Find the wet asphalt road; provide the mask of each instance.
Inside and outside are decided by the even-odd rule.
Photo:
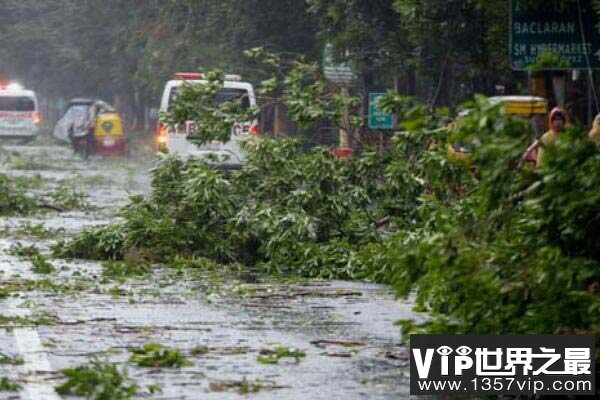
[[[342,282],[249,283],[238,277],[212,273],[183,275],[158,267],[150,276],[128,282],[107,282],[101,278],[101,264],[87,261],[50,260],[59,271],[46,277],[31,273],[31,263],[11,254],[10,249],[17,242],[27,245],[34,244],[44,252],[57,240],[71,236],[86,227],[114,221],[118,210],[131,195],[148,193],[149,171],[153,164],[151,157],[128,159],[95,159],[85,162],[72,154],[70,149],[49,143],[26,146],[5,146],[1,156],[1,173],[39,181],[29,192],[39,195],[59,188],[74,187],[86,195],[87,209],[64,212],[53,211],[29,218],[2,218],[0,226],[0,285],[47,280],[63,287],[52,291],[38,285],[0,300],[0,315],[29,318],[43,314],[52,318],[53,324],[37,326],[0,326],[0,353],[24,359],[24,365],[0,365],[0,374],[18,382],[23,388],[19,393],[0,392],[0,399],[58,399],[52,388],[62,382],[61,369],[82,365],[94,359],[122,364],[141,389],[139,398],[162,399],[397,399],[408,398],[408,358],[394,321],[414,316],[411,302],[396,301],[388,289],[377,285]],[[127,362],[130,349],[149,342],[156,342],[179,349],[187,356],[193,365],[180,369],[150,369],[137,367]],[[256,360],[261,349],[271,349],[277,346],[296,348],[307,353],[301,361],[285,360],[276,365],[263,365]],[[256,393],[244,395],[238,393],[244,382],[259,383],[262,389]],[[36,237],[31,227],[39,224],[53,233]],[[204,354],[191,356],[192,348],[206,346]],[[162,392],[150,394],[150,385],[160,387]]]

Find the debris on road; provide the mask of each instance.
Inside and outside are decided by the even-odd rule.
[[[0,238],[0,304],[10,302],[13,312],[0,316],[0,351],[7,366],[18,363],[22,354],[13,351],[13,329],[26,329],[29,335],[39,335],[40,353],[27,355],[27,364],[7,376],[25,388],[34,388],[40,393],[53,393],[53,381],[64,378],[60,391],[65,394],[116,393],[124,399],[193,397],[199,392],[208,398],[220,399],[245,393],[268,398],[271,391],[276,390],[278,399],[293,399],[301,396],[316,399],[331,399],[330,379],[342,382],[346,399],[359,398],[367,372],[361,369],[362,357],[380,359],[383,374],[401,374],[387,366],[383,350],[399,341],[393,321],[411,315],[412,304],[397,303],[392,294],[380,286],[356,283],[317,281],[280,281],[259,276],[235,264],[225,265],[203,258],[179,258],[167,265],[158,263],[143,249],[128,252],[122,261],[92,261],[55,259],[52,254],[61,253],[63,241],[78,235],[85,229],[119,221],[120,210],[132,195],[148,193],[152,160],[134,159],[130,161],[92,160],[84,164],[63,147],[38,148],[34,146],[11,146],[10,152],[17,153],[27,169],[8,169],[6,177],[24,198],[37,199],[75,181],[78,195],[63,198],[85,199],[85,206],[67,207],[63,210],[38,209],[36,201],[25,213],[9,213],[4,220]],[[308,347],[324,337],[345,337],[351,342],[367,343],[383,355],[367,352],[350,359],[332,359],[326,366]],[[374,394],[373,398],[388,399],[407,394],[406,379],[400,379]],[[109,254],[118,243],[118,238],[108,231],[100,240]],[[50,274],[38,275],[31,267],[35,259],[41,273],[46,262],[54,267]],[[28,161],[43,152],[51,169]],[[32,364],[47,360],[48,370],[36,371]],[[271,380],[273,363],[278,363],[277,382]],[[107,381],[93,373],[94,369],[106,372]],[[286,343],[287,347],[274,347],[274,343]],[[288,364],[293,364],[294,372],[288,370]]]

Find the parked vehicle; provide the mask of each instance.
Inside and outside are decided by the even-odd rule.
[[[42,120],[39,110],[37,98],[35,92],[23,89],[20,85],[12,83],[4,87],[0,87],[0,138],[19,139],[24,142],[32,141],[39,133]]]
[[[528,96],[495,96],[488,99],[492,104],[501,104],[504,108],[504,112],[509,115],[521,117],[527,119],[533,118],[537,115],[542,115],[546,121],[549,110],[548,101],[542,97]]]
[[[85,157],[94,154],[107,156],[127,153],[127,140],[120,115],[108,104],[102,101],[82,98],[71,100],[65,114],[58,122],[54,131],[54,136],[60,140],[71,144],[75,151]]]
[[[217,164],[222,167],[229,168],[236,168],[242,165],[246,158],[240,142],[247,139],[251,135],[259,135],[258,121],[241,121],[233,127],[229,142],[214,142],[202,145],[195,144],[188,140],[194,125],[190,122],[174,127],[169,127],[159,124],[157,135],[158,144],[167,152],[186,158],[190,157],[208,160],[213,163],[218,160]],[[226,75],[223,89],[216,96],[217,103],[240,99],[244,108],[256,107],[256,99],[253,84],[241,81],[241,77],[234,75]],[[161,101],[160,112],[168,112],[180,89],[184,83],[195,84],[207,84],[201,73],[178,73],[166,84]]]
[[[546,130],[549,108],[547,100],[541,97],[527,96],[498,96],[487,99],[492,104],[497,105],[501,105],[504,113],[508,115],[524,119],[530,121],[534,132],[537,137],[541,136]],[[471,164],[471,145],[462,143],[457,143],[448,147],[448,155],[449,159],[460,163]],[[460,115],[459,119],[452,124],[460,123]],[[468,114],[468,110],[462,114],[464,115]]]

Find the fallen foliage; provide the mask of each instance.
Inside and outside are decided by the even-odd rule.
[[[21,390],[22,389],[21,385],[18,384],[6,377],[1,377],[0,380],[0,392],[17,392]]]
[[[277,364],[283,359],[289,358],[294,360],[297,364],[307,355],[303,351],[282,346],[279,346],[273,349],[261,349],[258,358],[257,356],[257,361],[262,364]]]
[[[56,392],[61,395],[70,395],[82,397],[92,400],[126,400],[133,399],[138,392],[138,386],[129,379],[125,371],[120,371],[116,365],[108,364],[97,361],[95,361],[88,365],[72,368],[62,371],[67,380],[66,382],[56,387]]]
[[[55,267],[51,264],[48,260],[34,245],[30,246],[24,246],[20,243],[16,243],[10,250],[10,254],[20,257],[29,261],[32,263],[32,272],[39,274],[50,274],[56,271]]]
[[[129,361],[141,367],[156,368],[181,368],[192,365],[178,349],[172,349],[157,343],[148,343],[139,348],[131,349],[131,356]]]
[[[476,99],[469,114],[450,126],[443,112],[433,113],[405,99],[393,98],[387,101],[406,117],[392,146],[384,155],[366,150],[350,160],[339,160],[323,149],[304,149],[298,141],[262,139],[248,143],[249,160],[240,172],[222,173],[199,161],[184,161],[169,157],[154,171],[152,195],[147,198],[135,198],[122,212],[122,222],[88,231],[56,249],[61,256],[120,260],[133,249],[151,255],[154,260],[169,263],[176,258],[207,258],[219,263],[240,263],[251,269],[273,274],[332,279],[367,279],[392,285],[403,296],[416,289],[418,309],[432,316],[428,323],[417,326],[407,320],[403,327],[409,331],[483,333],[537,333],[582,332],[597,333],[600,325],[600,255],[597,244],[600,224],[600,153],[587,141],[585,133],[574,129],[562,135],[555,147],[548,149],[544,164],[539,170],[520,166],[520,157],[532,138],[528,124],[509,117],[483,99]],[[460,142],[471,146],[470,163],[457,162],[448,156],[448,145]]]
[[[0,215],[6,216],[19,215],[28,215],[33,213],[39,206],[35,199],[27,195],[23,184],[11,178],[4,174],[0,174]]]

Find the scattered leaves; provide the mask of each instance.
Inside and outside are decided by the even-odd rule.
[[[116,365],[103,363],[98,361],[94,361],[89,365],[68,369],[62,371],[67,380],[65,383],[56,387],[56,392],[61,395],[72,395],[86,398],[90,400],[128,400],[133,399],[138,392],[138,386],[129,379],[125,371],[120,371]]]
[[[306,355],[304,352],[297,349],[292,349],[287,347],[279,346],[273,349],[261,349],[259,355],[257,358],[257,362],[264,364],[278,364],[280,360],[287,358],[291,358],[298,364]]]
[[[131,356],[129,361],[141,367],[156,368],[181,368],[193,365],[179,350],[170,348],[157,343],[147,343],[144,346],[130,350]]]
[[[3,353],[0,353],[0,365],[10,365],[15,366],[22,365],[24,364],[24,360],[20,357],[12,357],[7,355]]]
[[[12,381],[6,377],[1,377],[0,380],[0,392],[17,392],[21,390],[22,389],[21,385],[18,384]]]

